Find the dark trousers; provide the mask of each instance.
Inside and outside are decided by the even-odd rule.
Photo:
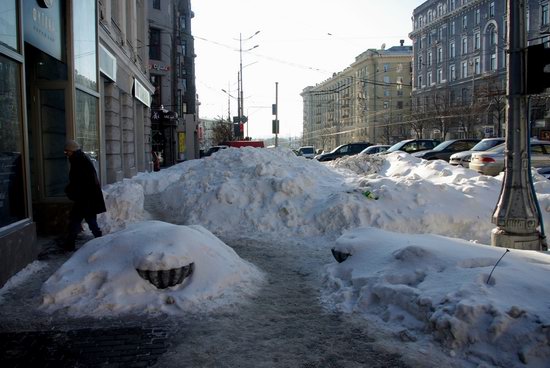
[[[84,219],[86,221],[90,229],[95,237],[99,237],[103,235],[97,223],[97,214],[86,214],[78,209],[78,206],[75,205],[71,211],[69,219],[69,239],[74,238],[75,240],[77,235],[81,230],[81,224]]]

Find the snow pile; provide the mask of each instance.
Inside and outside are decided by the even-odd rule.
[[[157,221],[150,221],[135,224],[122,231],[89,241],[44,283],[42,290],[43,300],[42,309],[48,312],[63,309],[72,315],[110,315],[128,313],[162,313],[174,314],[195,310],[211,310],[224,304],[235,303],[245,295],[253,294],[256,284],[262,280],[262,274],[254,266],[239,258],[234,251],[201,226],[189,227],[169,224]],[[164,289],[158,289],[138,274],[137,269],[149,271],[170,270],[185,267],[191,264],[194,270],[181,284]]]
[[[550,359],[550,299],[550,285],[546,279],[550,270],[550,259],[548,255],[528,251],[512,250],[505,255],[489,278],[494,266],[506,251],[502,248],[481,245],[461,240],[431,235],[396,234],[373,228],[364,228],[351,231],[338,239],[335,249],[351,255],[343,262],[327,266],[326,286],[326,300],[338,310],[359,313],[391,330],[393,334],[404,342],[413,342],[422,339],[426,332],[448,349],[450,355],[480,364],[484,362],[498,366],[518,366],[522,363],[534,367],[546,367]]]
[[[130,223],[140,222],[146,218],[146,214],[144,211],[144,187],[134,180],[126,179],[103,188],[105,201],[107,212],[98,216],[98,223],[104,234],[111,233],[124,229]]]

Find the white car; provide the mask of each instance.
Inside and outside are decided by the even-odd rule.
[[[303,146],[298,149],[298,153],[299,155],[309,159],[313,159],[315,155],[315,150],[314,146]]]
[[[459,152],[451,155],[449,161],[450,165],[462,166],[468,169],[471,159],[471,155],[476,152],[480,152],[485,151],[505,142],[505,138],[487,138],[482,140],[474,146],[473,146],[471,150]]]

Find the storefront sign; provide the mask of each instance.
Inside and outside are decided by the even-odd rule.
[[[41,1],[33,0],[24,0],[23,16],[24,28],[24,37],[25,41],[57,59],[63,61],[62,46],[62,33],[61,0],[55,0]]]
[[[145,105],[150,108],[151,102],[151,96],[148,90],[136,79],[134,79],[134,93],[135,97]]]
[[[165,65],[157,63],[150,63],[149,66],[150,71],[152,69],[158,71],[170,71],[170,65]]]

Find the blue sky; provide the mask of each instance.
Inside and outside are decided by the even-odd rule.
[[[329,0],[289,0],[271,1],[249,0],[199,0],[191,2],[195,16],[192,21],[192,30],[195,40],[197,92],[201,103],[200,118],[215,118],[228,115],[228,101],[232,116],[237,114],[237,100],[224,93],[222,89],[237,97],[237,79],[239,67],[239,36],[244,40],[259,31],[257,35],[243,42],[243,51],[258,45],[258,47],[242,54],[243,73],[244,113],[249,117],[248,134],[254,138],[271,137],[272,105],[275,101],[275,83],[278,82],[280,137],[300,136],[302,131],[302,99],[299,93],[307,86],[321,82],[350,65],[357,55],[370,48],[378,48],[384,43],[389,47],[399,44],[399,39],[404,39],[406,45],[411,43],[408,37],[413,9],[424,2],[420,0],[341,0],[337,2]]]

